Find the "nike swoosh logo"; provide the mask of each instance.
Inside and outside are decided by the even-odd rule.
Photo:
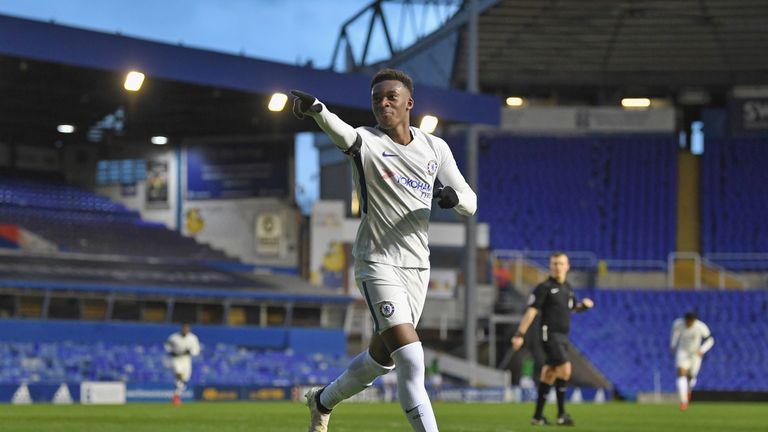
[[[383,153],[382,151],[382,156],[385,157],[396,157],[399,155],[392,153],[387,153],[385,150]]]
[[[559,292],[559,289],[555,288],[554,290],[553,288],[550,292],[553,294],[555,294]]]
[[[410,409],[406,410],[406,414],[409,414],[415,410],[418,409],[419,406],[417,404],[417,406]]]

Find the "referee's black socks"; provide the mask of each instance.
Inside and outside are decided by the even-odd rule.
[[[565,400],[567,385],[568,381],[561,379],[556,379],[555,383],[555,387],[557,399],[558,411],[558,417],[562,417],[565,413]]]
[[[538,419],[542,418],[544,405],[545,405],[547,397],[551,387],[551,385],[540,381],[538,388],[538,393],[535,413],[534,418]]]

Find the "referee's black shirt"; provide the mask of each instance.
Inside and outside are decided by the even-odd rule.
[[[548,279],[537,286],[533,291],[529,299],[529,306],[538,309],[541,315],[541,326],[547,326],[548,333],[561,333],[568,334],[570,329],[570,319],[571,311],[575,306],[576,302],[572,287],[566,280],[563,284],[558,283],[553,277],[549,277]]]

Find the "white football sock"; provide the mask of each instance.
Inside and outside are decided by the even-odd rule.
[[[683,376],[682,377],[678,377],[676,381],[677,387],[678,392],[681,403],[688,403],[688,381],[687,377]]]
[[[320,395],[320,403],[326,408],[331,409],[344,400],[360,392],[371,385],[376,378],[387,373],[392,370],[395,366],[384,366],[375,361],[366,350],[354,358],[346,370],[335,380],[330,385],[326,386]]]
[[[176,386],[174,391],[174,395],[179,396],[181,396],[184,390],[185,386],[185,382],[181,380],[177,380],[176,382]]]
[[[690,379],[689,384],[689,389],[692,390],[695,386],[697,382],[697,378],[695,377],[694,377]]]
[[[434,414],[424,383],[425,366],[423,349],[420,342],[414,342],[395,350],[391,355],[397,368],[398,396],[401,405],[414,431],[421,432],[437,432],[438,428]]]

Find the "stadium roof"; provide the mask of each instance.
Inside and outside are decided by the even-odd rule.
[[[128,138],[146,138],[158,134],[172,137],[218,135],[280,134],[317,129],[309,122],[298,122],[286,113],[275,114],[266,110],[268,99],[273,92],[299,88],[313,93],[330,105],[351,124],[370,124],[374,122],[369,106],[369,76],[312,69],[180,46],[0,15],[0,140],[49,143],[60,138],[55,126],[63,123],[76,125],[76,133],[67,139],[84,140],[88,130],[122,106],[125,113],[124,136]],[[448,122],[469,122],[499,124],[499,101],[495,97],[421,86],[417,94],[416,115],[430,113]],[[139,93],[129,93],[122,89],[124,74],[133,69],[146,73],[147,80]]]
[[[590,99],[595,103],[604,103],[626,95],[677,96],[685,90],[698,89],[722,95],[735,85],[767,85],[768,78],[768,2],[759,0],[477,0],[479,12],[478,29],[478,56],[480,89],[489,93],[554,96],[563,99]],[[387,64],[403,64],[428,51],[442,38],[459,31],[452,86],[464,89],[466,78],[467,24],[469,12],[465,8],[434,33],[394,56]]]

